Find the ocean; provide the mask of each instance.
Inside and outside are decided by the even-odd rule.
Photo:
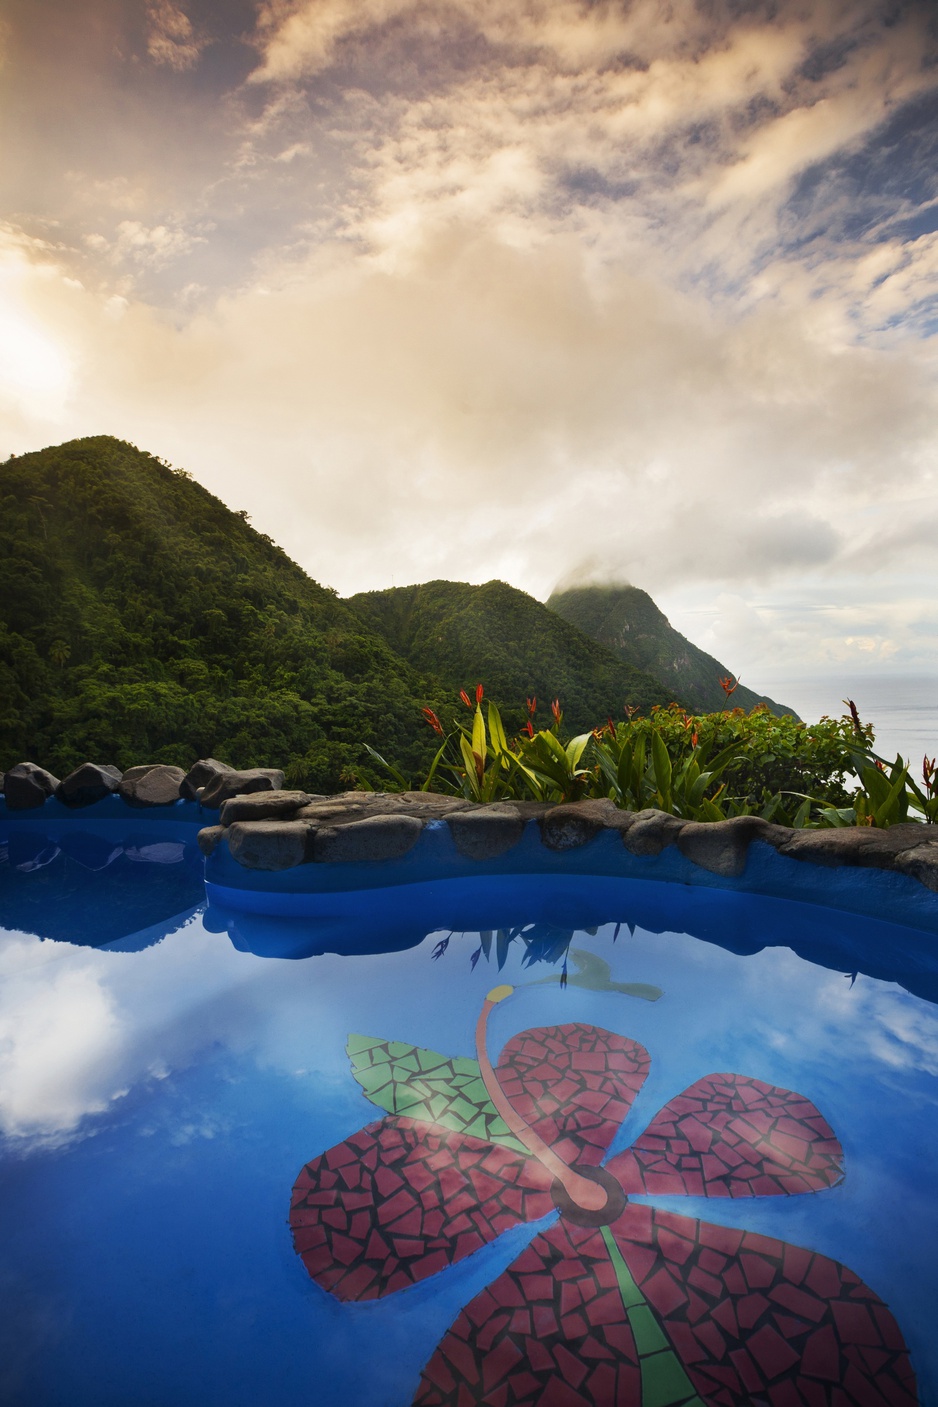
[[[806,722],[816,722],[823,714],[838,718],[847,711],[844,700],[853,698],[863,722],[873,722],[876,738],[875,749],[883,757],[893,759],[897,752],[911,761],[914,775],[918,778],[923,756],[934,757],[938,752],[938,675],[861,675],[759,678],[758,684],[747,683],[797,711]]]

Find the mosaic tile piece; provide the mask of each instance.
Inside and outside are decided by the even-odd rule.
[[[534,1160],[488,1142],[443,1130],[403,1117],[389,1117],[371,1124],[305,1166],[295,1182],[289,1219],[295,1248],[312,1278],[342,1301],[375,1299],[420,1281],[473,1252],[519,1221],[535,1220],[552,1209],[549,1174]]]
[[[631,1148],[611,1161],[609,1167],[627,1193],[737,1197],[789,1194],[818,1191],[835,1185],[843,1178],[843,1152],[838,1139],[812,1102],[797,1094],[749,1077],[732,1074],[710,1074],[667,1103]]]
[[[565,1162],[597,1166],[645,1081],[651,1061],[646,1050],[636,1041],[585,1023],[569,1023],[527,1030],[512,1038],[505,1046],[496,1069],[500,1085],[516,1111]]]
[[[724,1407],[747,1407],[755,1401],[780,1405],[807,1403],[821,1407],[913,1407],[917,1402],[914,1377],[901,1333],[888,1308],[853,1272],[831,1259],[766,1236],[725,1228],[633,1203],[610,1229],[627,1266],[701,1398]]]
[[[901,1334],[887,1307],[850,1270],[827,1258],[766,1237],[719,1227],[633,1203],[610,1229],[582,1229],[560,1222],[536,1238],[505,1273],[473,1300],[457,1318],[423,1371],[413,1407],[466,1407],[476,1404],[534,1407],[555,1400],[560,1407],[703,1407],[752,1407],[752,1403],[820,1407],[916,1407],[915,1381]],[[746,1258],[755,1258],[769,1271],[758,1294],[750,1291]]]
[[[347,1048],[354,1076],[371,1102],[391,1114],[403,1115],[508,1147],[526,1156],[528,1152],[499,1116],[485,1089],[477,1061],[467,1057],[448,1057],[427,1049],[396,1041],[387,1041],[354,1034],[349,1037]]]

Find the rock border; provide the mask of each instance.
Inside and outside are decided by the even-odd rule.
[[[744,874],[750,844],[762,841],[784,856],[819,866],[888,870],[910,877],[938,894],[938,827],[912,822],[883,829],[857,827],[797,831],[750,815],[701,824],[653,809],[626,812],[607,799],[557,804],[507,801],[483,804],[457,797],[425,792],[373,793],[353,791],[327,797],[283,788],[284,772],[270,768],[236,769],[212,757],[198,761],[187,771],[160,762],[135,766],[122,773],[114,765],[85,763],[61,780],[32,761],[17,764],[0,777],[8,813],[34,811],[53,796],[74,812],[115,794],[132,810],[171,806],[184,800],[219,813],[217,824],[199,830],[199,846],[208,858],[223,839],[232,858],[244,869],[274,872],[309,864],[368,864],[399,860],[414,847],[428,825],[446,825],[459,856],[478,863],[502,858],[520,842],[530,822],[537,825],[541,843],[550,853],[577,850],[604,832],[615,832],[632,857],[655,858],[672,843],[693,865],[729,880]]]
[[[446,825],[459,855],[478,863],[503,857],[520,842],[529,823],[536,822],[542,846],[555,853],[580,849],[605,831],[617,834],[626,850],[635,857],[654,858],[672,843],[688,861],[713,874],[730,879],[743,875],[751,843],[762,842],[788,858],[822,866],[889,870],[908,876],[938,894],[938,827],[913,822],[884,829],[860,828],[795,830],[748,815],[709,823],[692,822],[654,809],[632,812],[618,809],[611,800],[550,804],[504,802],[481,804],[454,797],[418,792],[393,794],[350,792],[330,797],[310,797],[303,793],[273,790],[229,799],[220,806],[219,824],[201,829],[197,841],[208,858],[223,840],[232,858],[244,869],[273,872],[310,864],[367,864],[400,859],[412,849],[428,825]]]

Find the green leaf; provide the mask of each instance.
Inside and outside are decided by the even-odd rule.
[[[449,1057],[428,1049],[356,1034],[349,1035],[347,1048],[354,1077],[372,1103],[391,1114],[400,1115],[496,1143],[522,1153],[528,1151],[506,1126],[487,1095],[477,1060],[465,1057]]]

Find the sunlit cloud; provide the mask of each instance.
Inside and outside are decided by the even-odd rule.
[[[911,2],[886,15],[876,0],[739,7],[488,0],[272,0],[238,33],[212,4],[197,11],[165,2],[148,6],[145,31],[112,8],[114,51],[80,155],[64,156],[59,207],[27,172],[15,190],[5,278],[8,379],[0,449],[18,451],[73,434],[115,432],[185,467],[340,592],[438,576],[506,579],[543,597],[565,575],[628,578],[676,605],[705,597],[747,676],[768,655],[762,602],[788,592],[784,655],[818,661],[861,656],[891,667],[926,655],[936,585],[931,547],[938,511],[938,377],[932,339],[938,283],[937,187],[929,128],[938,46],[929,6]],[[881,606],[832,625],[803,605],[815,588],[832,603],[874,578]],[[124,140],[126,76],[133,68],[151,84]],[[30,139],[37,169],[55,162],[39,127]]]

